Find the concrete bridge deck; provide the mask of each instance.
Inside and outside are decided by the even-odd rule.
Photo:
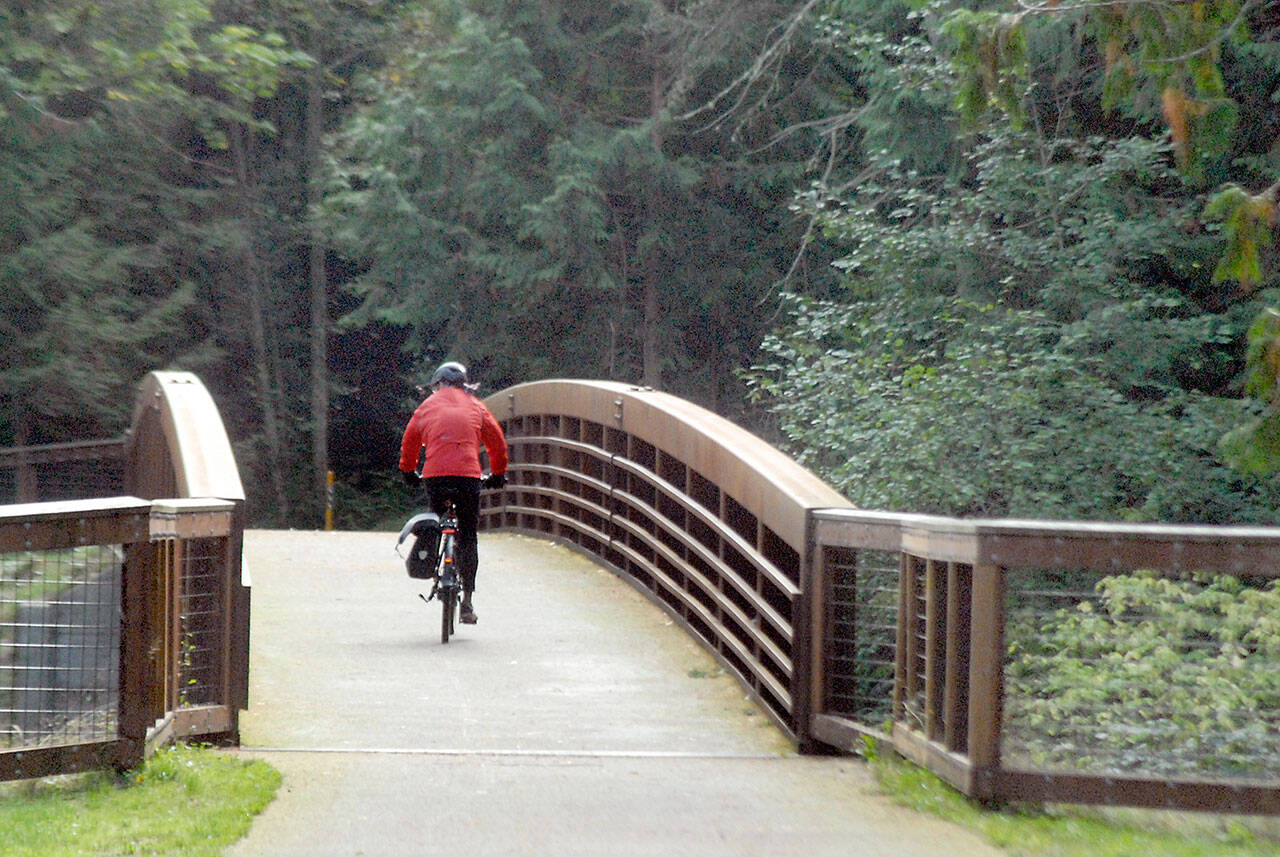
[[[393,533],[247,532],[244,552],[253,583],[251,706],[242,719],[243,752],[267,759],[285,775],[281,793],[229,855],[592,855],[743,855],[993,857],[1001,852],[963,830],[896,807],[874,793],[868,772],[856,759],[799,757],[772,723],[710,657],[643,596],[588,560],[547,542],[510,535],[482,535],[477,607],[481,622],[440,645],[438,606],[423,604],[393,549]]]

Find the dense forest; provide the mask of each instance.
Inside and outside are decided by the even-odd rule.
[[[0,21],[0,447],[115,436],[127,427],[136,383],[150,369],[182,368],[202,376],[228,422],[257,525],[317,526],[325,470],[337,471],[348,526],[405,501],[394,472],[398,439],[422,381],[443,358],[466,361],[485,392],[550,376],[619,379],[683,395],[778,442],[862,507],[938,513],[1231,523],[1280,523],[1280,303],[1276,208],[1280,187],[1280,4],[1252,0],[1033,3],[900,0],[409,0],[6,0]]]

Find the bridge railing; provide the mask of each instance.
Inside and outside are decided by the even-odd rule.
[[[550,537],[587,552],[631,580],[709,648],[744,683],[784,729],[801,741],[807,732],[808,658],[796,655],[810,650],[805,609],[812,509],[844,504],[841,496],[771,446],[725,420],[678,398],[648,390],[604,382],[545,381],[517,386],[486,400],[504,427],[512,454],[509,485],[499,494],[486,493],[481,527],[510,529]]]
[[[106,765],[127,766],[139,760],[146,747],[180,736],[235,740],[239,711],[247,706],[248,622],[249,590],[241,564],[244,495],[217,409],[198,379],[187,373],[153,373],[141,384],[132,430],[120,440],[0,450],[0,471],[17,474],[8,481],[25,502],[0,505],[0,779],[40,776]],[[91,474],[102,463],[96,482],[75,474]]]
[[[718,656],[804,749],[859,750],[867,736],[886,742],[971,796],[991,801],[1032,800],[1280,813],[1280,667],[1275,614],[1247,612],[1280,574],[1280,529],[1111,525],[1071,522],[977,521],[853,510],[841,497],[765,443],[689,403],[648,390],[596,382],[548,381],[514,387],[486,400],[508,434],[513,455],[508,488],[483,500],[482,526],[548,536],[592,555],[639,586]],[[1187,582],[1166,592],[1168,601],[1187,601],[1206,590],[1222,615],[1157,615],[1122,589],[1127,574]],[[1245,581],[1236,595],[1211,589],[1213,572]]]
[[[822,641],[820,663],[815,669],[812,732],[817,739],[844,749],[857,748],[866,734],[885,734],[898,750],[976,798],[1186,808],[1237,813],[1280,814],[1280,630],[1271,593],[1280,574],[1280,529],[1268,528],[1102,524],[1036,521],[979,521],[835,510],[816,513],[817,587],[812,593],[813,639]]]

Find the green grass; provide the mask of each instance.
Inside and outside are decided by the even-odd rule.
[[[137,769],[121,774],[95,773],[0,785],[0,854],[11,857],[49,857],[139,855],[181,855],[185,857],[215,857],[246,833],[253,817],[273,799],[282,779],[277,771],[262,761],[245,761],[211,749],[177,746],[161,751]]]
[[[1280,852],[1280,820],[1275,819],[1163,811],[1094,809],[1063,805],[1011,807],[999,810],[988,809],[968,799],[930,773],[889,754],[879,756],[873,753],[869,759],[882,791],[899,804],[948,820],[975,831],[1014,857],[1214,857],[1276,857]]]

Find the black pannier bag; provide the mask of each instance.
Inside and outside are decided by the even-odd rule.
[[[397,551],[410,535],[415,536],[409,556],[405,559],[408,575],[415,579],[428,579],[434,577],[441,530],[440,519],[435,513],[423,513],[412,517],[402,528],[397,544]]]

